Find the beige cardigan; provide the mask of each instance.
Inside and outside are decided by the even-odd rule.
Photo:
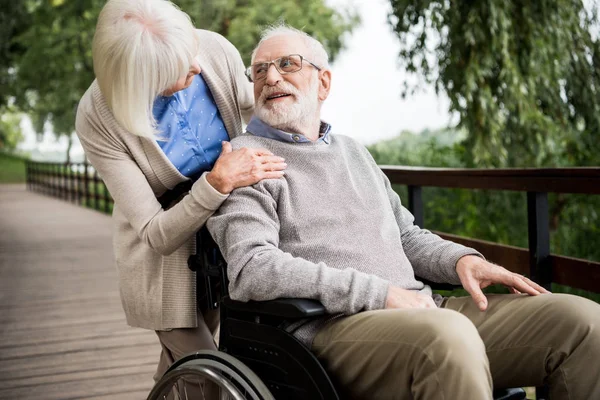
[[[168,210],[164,211],[156,198],[186,179],[171,163],[153,138],[143,138],[129,133],[117,124],[100,91],[95,80],[79,102],[76,120],[76,131],[89,160],[105,182],[116,203],[113,212],[114,230],[113,245],[119,277],[121,298],[128,325],[156,330],[197,326],[195,274],[187,268],[187,259],[194,249],[196,232],[223,202],[227,196],[220,193],[208,184],[205,174],[194,184],[189,194]],[[244,75],[244,65],[236,48],[223,37],[213,32],[197,30],[202,50],[198,57],[202,75],[210,89],[230,137],[236,137],[242,130],[241,116],[249,117],[253,110],[252,87]]]

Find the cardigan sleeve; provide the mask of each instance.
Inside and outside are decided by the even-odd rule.
[[[155,251],[163,255],[171,254],[185,243],[208,219],[227,197],[216,190],[207,182],[205,174],[193,185],[189,194],[168,210],[163,210],[145,175],[124,144],[95,113],[89,90],[79,103],[76,119],[76,132],[90,162],[102,178],[106,185],[118,208],[124,215],[140,238],[144,242]]]
[[[237,96],[237,100],[239,105],[241,114],[245,122],[248,123],[254,111],[253,85],[249,81],[245,74],[245,67],[240,54],[236,47],[224,37],[218,34],[214,33],[213,34],[224,50],[229,60],[230,71]]]

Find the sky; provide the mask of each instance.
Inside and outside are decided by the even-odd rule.
[[[390,9],[389,0],[327,0],[328,4],[334,7],[352,5],[356,6],[362,19],[361,26],[355,30],[347,41],[347,47],[331,66],[332,74],[332,87],[330,96],[325,102],[322,109],[322,118],[332,125],[333,132],[350,136],[364,144],[369,144],[398,135],[403,130],[419,132],[426,128],[435,129],[449,125],[448,99],[443,96],[436,96],[432,88],[423,93],[402,100],[400,96],[402,85],[407,76],[398,68],[399,41],[387,22],[387,15]]]
[[[325,102],[322,109],[322,118],[333,126],[332,132],[349,136],[366,145],[385,139],[394,137],[404,130],[419,132],[426,128],[433,129],[444,127],[449,124],[448,101],[445,96],[436,96],[432,89],[402,100],[400,96],[402,84],[407,77],[397,66],[399,47],[398,41],[387,22],[387,14],[390,8],[389,0],[325,0],[332,7],[355,6],[363,22],[345,41],[346,47],[331,66],[332,74],[332,89],[329,97]],[[25,140],[19,147],[24,150],[38,149],[41,153],[66,149],[66,137],[58,142],[51,133],[46,134],[41,142],[37,142],[29,123],[24,123]],[[75,136],[72,155],[76,159],[82,157],[82,150]]]

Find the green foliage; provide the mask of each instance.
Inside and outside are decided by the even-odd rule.
[[[5,152],[14,150],[23,137],[20,126],[21,116],[18,114],[13,112],[7,107],[5,107],[0,114],[0,150]]]
[[[0,151],[0,184],[11,183],[24,183],[26,179],[25,161],[23,158],[13,155],[4,153]]]
[[[0,0],[2,4],[0,18],[0,113],[10,106],[29,115],[37,132],[41,133],[46,124],[50,123],[56,135],[69,134],[74,130],[74,122],[77,103],[94,78],[91,54],[91,45],[97,17],[106,0],[26,0],[22,1]],[[259,29],[268,24],[283,20],[292,25],[304,29],[323,41],[333,57],[343,48],[343,33],[350,31],[359,21],[355,13],[336,11],[325,5],[325,0],[178,0],[177,4],[192,17],[198,28],[211,29],[224,35],[236,45],[247,62],[251,51],[258,39]]]
[[[518,167],[533,166],[599,165],[600,158],[600,54],[598,0],[590,0],[587,10],[582,0],[514,0],[450,1],[391,0],[392,10],[389,19],[401,42],[400,61],[408,72],[413,73],[421,79],[416,85],[405,84],[404,95],[411,93],[423,84],[434,84],[437,92],[445,92],[449,97],[452,111],[457,112],[460,118],[459,126],[469,132],[465,145],[470,156],[466,166]]]
[[[240,52],[247,66],[249,65],[251,53],[259,39],[260,32],[269,25],[282,21],[303,30],[322,42],[333,60],[338,53],[343,49],[343,33],[350,32],[359,22],[359,18],[355,11],[349,10],[335,10],[326,5],[324,0],[189,0],[174,0],[194,19],[196,26],[219,32],[230,40]]]
[[[527,248],[527,214],[525,193],[518,192],[473,190],[424,187],[423,192],[425,226],[431,229],[473,238]],[[600,248],[596,245],[600,240],[600,196],[571,195],[567,194],[549,194],[551,241],[551,249],[553,253],[596,261],[600,261]],[[467,152],[462,144],[463,132],[450,129],[442,129],[438,131],[426,131],[422,134],[402,133],[396,138],[380,142],[367,147],[379,165],[396,165],[459,168],[467,168]],[[408,198],[406,189],[398,185],[395,189],[404,201]]]

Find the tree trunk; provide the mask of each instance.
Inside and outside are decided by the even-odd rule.
[[[66,152],[66,162],[67,164],[70,163],[70,153],[72,146],[72,134],[71,134],[67,136],[68,138],[68,144]]]

